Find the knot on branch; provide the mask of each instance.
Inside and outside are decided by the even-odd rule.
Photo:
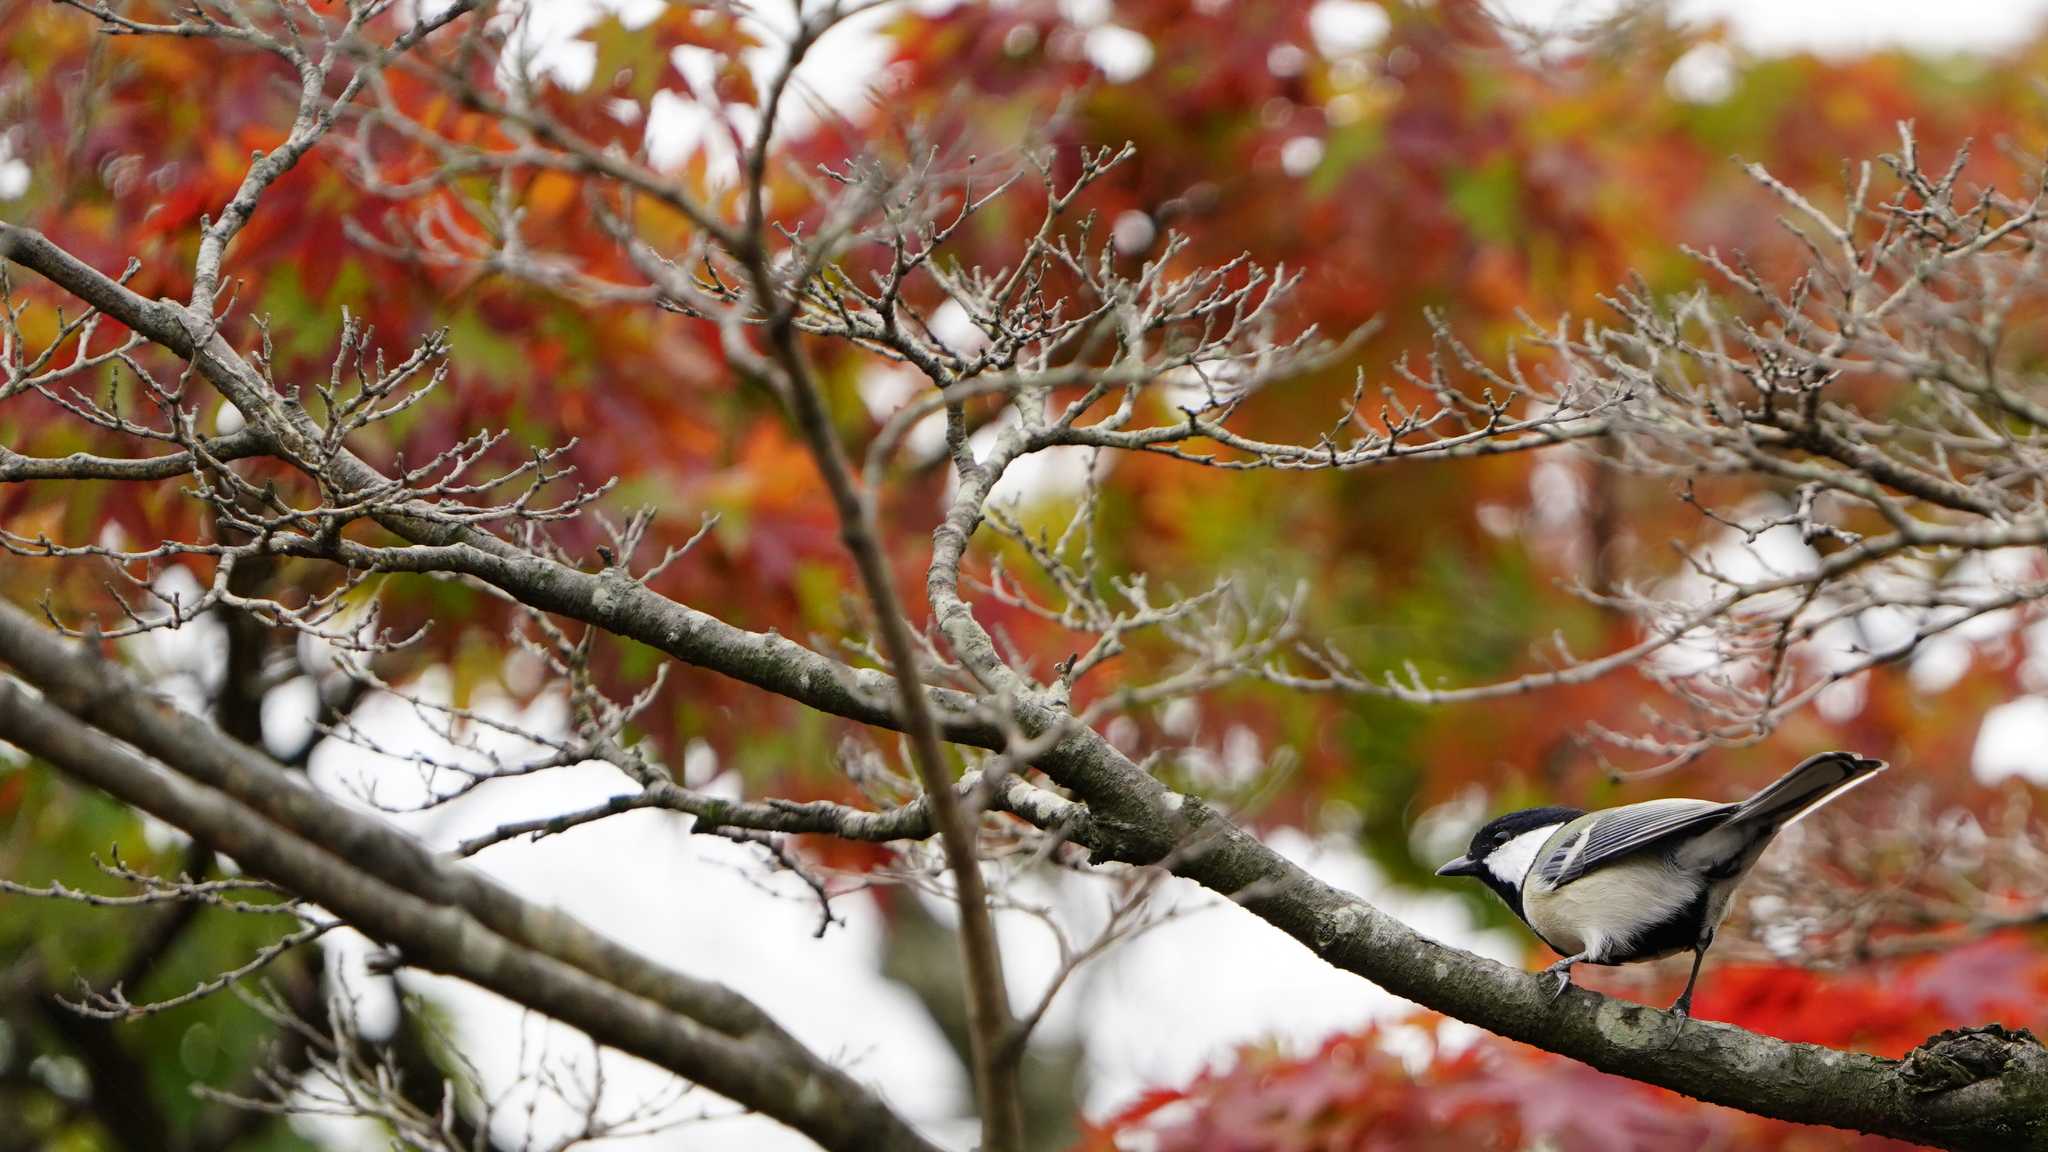
[[[1979,1027],[1944,1031],[1929,1038],[1906,1055],[1899,1075],[1915,1093],[1926,1094],[1948,1092],[2003,1075],[2009,1066],[2040,1053],[2044,1045],[2026,1028],[2013,1029],[1994,1023]]]
[[[1091,811],[1085,843],[1092,863],[1120,863],[1143,866],[1160,864],[1173,855],[1174,849],[1162,847],[1156,826],[1128,819],[1114,813]]]

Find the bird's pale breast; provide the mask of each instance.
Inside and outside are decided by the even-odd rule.
[[[1661,853],[1651,852],[1590,872],[1559,888],[1551,888],[1532,876],[1523,891],[1524,914],[1529,924],[1547,943],[1564,955],[1586,954],[1588,959],[1598,962],[1629,955],[1636,939],[1693,904],[1706,881],[1697,874],[1678,869]]]

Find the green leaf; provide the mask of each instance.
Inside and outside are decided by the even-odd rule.
[[[1501,155],[1476,168],[1452,174],[1448,180],[1448,201],[1454,210],[1476,236],[1495,244],[1512,244],[1520,231],[1519,201],[1521,186],[1516,164],[1511,156]]]

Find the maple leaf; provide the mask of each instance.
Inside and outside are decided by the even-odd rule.
[[[658,90],[681,87],[684,80],[672,61],[673,42],[658,34],[661,29],[674,26],[669,15],[649,26],[629,27],[617,13],[603,16],[577,37],[597,49],[593,82],[600,90],[631,98],[644,106]]]

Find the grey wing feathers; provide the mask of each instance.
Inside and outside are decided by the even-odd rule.
[[[1536,876],[1553,888],[1562,886],[1603,865],[1651,847],[1676,834],[1713,825],[1728,819],[1739,806],[1685,798],[1644,802],[1599,813],[1589,827],[1564,839],[1537,865]]]

